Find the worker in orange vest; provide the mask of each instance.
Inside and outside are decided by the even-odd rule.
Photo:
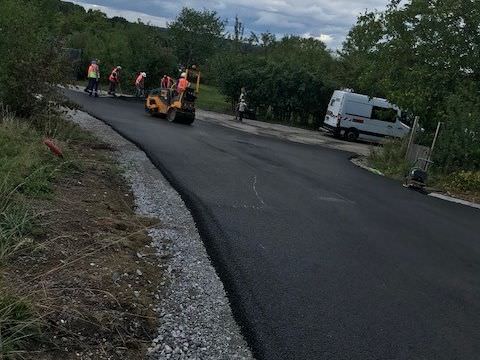
[[[109,89],[108,94],[111,95],[115,96],[116,90],[117,85],[120,83],[120,73],[122,69],[122,67],[120,66],[116,66],[112,71],[109,77],[109,81],[110,85]]]
[[[161,88],[164,89],[170,89],[173,85],[173,80],[170,76],[166,75],[164,75],[161,81]]]
[[[184,92],[190,85],[190,84],[187,79],[187,73],[183,72],[185,73],[182,73],[180,79],[178,80],[176,88],[177,88],[177,92],[180,94]]]
[[[144,84],[146,76],[147,76],[145,72],[141,72],[136,79],[135,83],[136,91],[136,96],[139,97],[145,97],[145,86]]]
[[[90,96],[95,95],[95,97],[98,97],[98,87],[100,75],[100,72],[97,60],[92,60],[87,72],[88,83],[87,86],[84,91],[90,94],[88,95]]]

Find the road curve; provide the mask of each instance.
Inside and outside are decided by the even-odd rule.
[[[176,125],[144,114],[143,105],[109,98],[91,99],[81,93],[67,92],[69,98],[141,147],[180,193],[192,211],[209,253],[225,285],[236,316],[258,359],[466,359],[479,360],[480,353],[480,211],[408,191],[395,182],[369,173],[348,162],[349,153],[247,134],[198,120],[193,126]]]

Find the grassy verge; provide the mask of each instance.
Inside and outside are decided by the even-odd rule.
[[[199,96],[197,101],[197,105],[199,109],[221,113],[232,114],[231,105],[225,99],[225,98],[219,91],[216,87],[209,85],[203,85],[203,83],[200,87],[200,91]]]
[[[3,111],[0,121],[0,359],[20,358],[27,359],[87,358],[102,359],[138,359],[143,357],[156,331],[156,316],[153,305],[163,278],[159,263],[146,231],[155,224],[151,220],[135,216],[133,198],[112,156],[112,149],[54,113],[40,115],[36,119],[21,120]],[[64,153],[63,159],[54,156],[42,142],[46,135],[53,137]]]
[[[373,168],[380,170],[384,174],[395,179],[404,180],[411,166],[405,158],[407,143],[402,140],[393,140],[387,142],[381,146],[373,148],[368,159],[369,165]]]
[[[10,356],[18,352],[30,336],[34,335],[36,327],[32,325],[38,322],[30,307],[29,301],[13,289],[6,285],[5,272],[9,259],[21,248],[31,241],[29,237],[34,226],[34,214],[29,205],[29,199],[45,196],[51,192],[51,182],[62,165],[63,161],[49,154],[42,142],[42,137],[38,131],[25,120],[19,120],[2,108],[0,119],[0,275],[0,340],[0,358]]]
[[[476,202],[480,202],[480,171],[453,171],[449,173],[445,173],[445,171],[441,171],[432,166],[430,170],[429,177],[428,186],[434,189],[465,200]],[[389,177],[403,181],[408,173],[412,166],[405,158],[407,145],[405,141],[399,140],[394,140],[386,143],[382,146],[374,149],[367,160],[371,167],[379,170],[384,174]]]

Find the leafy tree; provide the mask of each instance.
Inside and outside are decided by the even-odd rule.
[[[207,10],[199,11],[189,8],[183,8],[180,13],[174,21],[168,25],[169,33],[172,38],[172,44],[180,61],[185,65],[200,64],[204,64],[209,57],[213,55],[218,48],[224,35],[225,25],[216,12]]]
[[[467,142],[465,133],[478,128],[477,124],[480,119],[472,104],[480,102],[480,60],[478,56],[480,45],[480,2],[472,0],[410,0],[404,4],[397,0],[393,0],[384,13],[368,13],[362,16],[350,33],[341,54],[345,77],[341,80],[344,85],[358,89],[370,95],[385,96],[390,100],[420,116],[422,124],[426,131],[426,140],[430,140],[438,121],[445,121],[445,126],[439,149],[435,154],[438,168],[463,167],[478,167],[480,145],[478,136],[470,137]],[[447,154],[448,143],[457,145],[449,149],[462,152],[462,156],[451,156]],[[467,147],[461,151],[458,144]],[[464,162],[458,161],[463,156]]]
[[[217,72],[218,84],[222,92],[234,105],[238,98],[242,87],[247,88],[249,106],[257,109],[259,114],[263,118],[306,127],[317,128],[323,119],[328,102],[335,85],[330,74],[334,66],[335,62],[323,43],[318,40],[289,36],[278,41],[270,34],[263,34],[263,46],[253,46],[248,53],[243,53],[234,48],[221,53],[212,61],[212,66]]]

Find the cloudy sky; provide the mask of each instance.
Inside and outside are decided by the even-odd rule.
[[[89,8],[96,8],[105,12],[110,16],[121,16],[133,21],[140,18],[145,22],[149,22],[155,25],[165,26],[167,22],[174,18],[180,9],[185,6],[201,9],[205,8],[216,11],[232,25],[236,14],[238,15],[248,31],[262,32],[269,31],[278,35],[293,34],[318,38],[324,41],[330,48],[335,49],[340,46],[350,28],[355,22],[356,16],[367,9],[384,9],[389,0],[189,0],[183,1],[173,0],[69,0]]]

